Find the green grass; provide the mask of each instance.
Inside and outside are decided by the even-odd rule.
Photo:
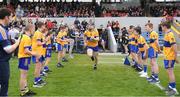
[[[136,71],[135,71],[131,68],[127,66],[123,66],[123,64],[104,64],[100,63],[97,71],[93,71],[92,68],[92,63],[91,61],[86,55],[82,54],[76,54],[74,59],[70,59],[68,63],[63,63],[65,67],[63,68],[56,68],[56,64],[57,62],[56,58],[57,54],[53,54],[52,60],[49,65],[50,68],[53,72],[49,74],[47,78],[45,78],[47,85],[42,88],[34,88],[32,87],[33,81],[33,77],[34,65],[33,63],[30,67],[28,80],[29,86],[32,90],[36,92],[38,96],[164,96],[165,94],[164,92],[154,85],[148,83],[145,78],[140,78]],[[11,61],[11,73],[9,89],[9,95],[12,96],[18,96],[19,94],[19,78],[18,61],[16,58],[12,58]],[[164,68],[163,67],[163,59],[161,56],[158,60],[158,62],[161,66],[160,67],[160,77],[161,83],[164,87],[167,86],[168,80],[167,75]],[[180,92],[180,66],[176,66],[174,71],[175,71],[176,76],[177,88]],[[103,56],[105,57],[101,57],[101,61],[108,61],[108,58],[115,58],[119,58],[119,62],[121,62],[123,57],[118,56]],[[109,62],[114,61],[116,61],[114,59],[109,59]],[[148,71],[150,71],[150,68],[148,68]],[[178,65],[180,64],[175,64]]]

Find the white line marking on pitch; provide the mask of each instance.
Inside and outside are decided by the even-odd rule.
[[[158,83],[154,85],[156,86],[162,90],[166,89],[160,84]]]

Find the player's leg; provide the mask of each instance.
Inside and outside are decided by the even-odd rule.
[[[20,88],[20,95],[23,96],[28,92],[27,87],[26,89],[27,85],[27,77],[28,63],[27,65],[25,61],[27,60],[24,58],[20,58],[19,61],[19,66],[18,66],[20,70],[20,78],[19,82]]]
[[[92,57],[93,56],[95,60],[94,66],[94,70],[98,69],[97,68],[98,62],[98,53],[99,49],[97,45],[96,47],[94,47],[92,48],[93,52],[93,53]]]
[[[153,58],[152,57],[151,62],[153,65],[154,73],[157,74],[159,73],[159,68],[157,62],[157,58]]]
[[[133,67],[139,71],[140,71],[140,67],[141,67],[139,62],[138,59],[137,54],[138,50],[137,46],[133,45],[130,45],[130,55],[132,58],[133,61],[135,61],[130,63],[134,63],[132,67]]]
[[[61,63],[61,51],[58,51],[58,56],[57,57],[58,63]]]
[[[147,78],[148,77],[147,72],[147,61],[146,54],[143,52],[141,52],[141,57],[142,61],[141,59],[143,66],[143,73],[139,76],[142,77],[146,77]]]
[[[90,60],[94,61],[93,50],[93,49],[88,47],[87,50],[87,55],[92,59]]]
[[[153,80],[149,82],[155,83],[159,83],[160,82],[159,79],[158,75],[159,73],[159,68],[157,63],[157,59],[158,55],[156,51],[153,49],[152,50],[151,62],[152,68],[152,76]]]
[[[51,69],[50,71],[48,65],[51,60],[51,56],[52,50],[51,49],[47,49],[46,52],[46,58],[44,66],[44,72],[49,73],[47,72],[51,72]]]
[[[70,58],[74,58],[74,56],[72,54],[73,49],[74,45],[74,39],[70,39],[70,43],[69,46],[70,44],[69,52],[69,56]]]
[[[138,59],[139,63],[138,61],[139,64],[143,64],[142,60],[143,62],[142,57],[141,52],[137,54]],[[140,76],[144,73],[144,71],[140,71],[142,72],[139,72]]]
[[[165,69],[166,69],[168,76],[169,80],[169,84],[167,88],[165,89],[166,93],[170,96],[178,94],[178,92],[176,88],[176,84],[174,72],[174,68],[175,60],[164,60]]]
[[[19,60],[19,64],[18,68],[20,69],[20,78],[19,82],[20,88],[20,96],[29,96],[37,94],[33,92],[34,91],[29,90],[27,80],[28,73],[30,61],[31,61],[31,58],[20,58]]]
[[[63,47],[62,52],[63,50],[62,59],[63,62],[68,62],[68,61],[65,56],[66,56],[66,52],[68,49],[68,44],[65,44]]]
[[[43,66],[41,62],[41,58],[39,59],[33,56],[33,61],[35,64],[35,69],[34,74],[35,78],[34,79],[34,83],[33,87],[38,87],[38,88],[42,87],[46,84],[43,80],[42,82],[42,78],[40,76],[41,71],[42,67]]]
[[[26,70],[22,70],[21,68],[20,73],[20,96],[29,96],[36,95],[36,93],[30,90],[29,91],[27,80],[28,73],[27,75],[28,71]]]
[[[142,68],[138,59],[138,57],[136,53],[132,52],[131,51],[131,55],[133,59],[135,62],[134,66],[137,71],[140,72],[142,71]]]
[[[97,69],[98,61],[98,51],[93,51],[93,55],[95,60],[94,69],[95,71]]]
[[[45,61],[45,57],[43,55],[40,59],[41,65],[41,69],[40,76],[42,76],[46,77],[47,75],[46,71],[45,73],[44,71]]]
[[[155,75],[156,77],[159,75],[155,74],[155,67],[154,63],[156,62],[153,62],[157,60],[154,58],[158,57],[156,55],[156,53],[152,47],[151,47],[149,48],[148,49],[148,57],[150,60],[151,71],[151,75],[148,79],[147,77],[147,81],[152,82],[150,81],[154,81]]]
[[[62,48],[61,44],[58,44],[58,49],[57,47],[58,51],[58,60],[57,67],[63,67],[62,63],[63,53],[63,46]]]

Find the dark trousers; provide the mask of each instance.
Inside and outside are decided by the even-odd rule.
[[[7,96],[8,94],[8,86],[10,73],[9,62],[0,62],[0,96]]]

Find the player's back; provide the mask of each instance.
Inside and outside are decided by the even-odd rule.
[[[136,40],[139,38],[133,33],[129,35],[129,44],[132,45],[137,45]]]
[[[158,52],[158,48],[155,42],[157,39],[158,41],[158,37],[159,37],[157,32],[153,31],[151,32],[150,33],[150,40],[149,38],[150,43],[149,46],[153,48],[156,52]]]
[[[172,45],[176,43],[176,42],[173,32],[168,32],[170,33],[165,34],[164,39],[163,52],[164,55],[166,60],[174,60],[175,58],[175,53],[173,49]]]
[[[38,42],[36,41],[41,41],[42,43],[43,38],[42,40],[43,36],[42,32],[41,32],[37,30],[34,34],[32,40],[32,51],[37,52],[42,55],[43,53],[43,46],[42,45],[38,45]]]
[[[27,47],[30,51],[31,49],[31,44],[32,46],[31,40],[32,39],[28,36],[24,34],[22,37],[21,41],[19,45],[18,56],[18,58],[24,58],[29,57],[31,56],[25,53],[25,50]]]
[[[146,47],[145,49],[145,44],[147,47],[147,43],[145,39],[142,35],[140,35],[137,40],[138,43],[138,47],[140,51],[145,51]]]

